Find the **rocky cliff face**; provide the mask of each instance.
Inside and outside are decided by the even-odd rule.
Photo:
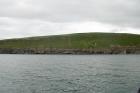
[[[26,48],[22,49],[18,48],[0,48],[0,54],[140,54],[140,48],[114,48],[98,49],[60,49],[52,48],[54,49],[44,48],[45,49],[37,48]]]

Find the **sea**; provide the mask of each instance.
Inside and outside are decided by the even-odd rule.
[[[137,93],[137,91],[140,87],[140,55],[25,55],[19,54],[21,55],[15,54],[1,54],[0,57],[0,93]]]

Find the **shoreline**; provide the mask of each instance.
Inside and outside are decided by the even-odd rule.
[[[112,48],[106,48],[102,49],[104,48],[100,49],[102,48],[94,49],[65,49],[49,48],[0,48],[0,54],[66,54],[71,55],[69,54],[74,55],[86,55],[101,54],[140,54],[140,48],[123,48],[125,49],[121,48],[114,48],[116,49]]]

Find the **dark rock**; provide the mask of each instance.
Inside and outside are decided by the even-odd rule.
[[[0,54],[140,54],[140,48],[123,48],[125,49],[121,48],[114,48],[112,49],[113,48],[108,49],[110,48],[106,49],[60,49],[52,48],[54,49],[50,48],[21,48],[23,49],[17,48],[0,48]]]

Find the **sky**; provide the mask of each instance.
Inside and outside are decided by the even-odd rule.
[[[89,32],[96,32],[127,33],[140,34],[140,0],[0,0],[0,39],[15,38],[37,36],[53,35],[60,34],[78,33]]]

